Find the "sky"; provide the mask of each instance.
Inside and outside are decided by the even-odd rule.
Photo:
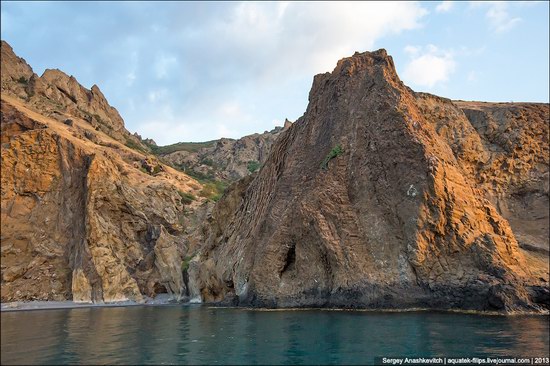
[[[11,44],[17,54],[25,59],[39,76],[46,68],[59,68],[88,88],[97,83],[108,100],[121,114],[128,130],[153,139],[160,145],[186,141],[205,141],[223,137],[238,138],[248,134],[270,130],[287,119],[294,121],[305,112],[314,74],[332,71],[338,60],[354,53],[385,48],[393,58],[400,78],[413,89],[460,100],[549,102],[549,2],[328,2],[29,2],[1,1],[1,38]]]

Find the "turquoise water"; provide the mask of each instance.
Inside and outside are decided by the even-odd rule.
[[[418,312],[396,313],[310,310],[304,311],[264,311],[175,305],[171,306],[150,306],[1,312],[1,364],[240,364],[373,364],[375,356],[489,356],[536,357],[545,356],[549,346],[549,316],[488,316],[448,313]]]

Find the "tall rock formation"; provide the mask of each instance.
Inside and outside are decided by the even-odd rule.
[[[548,271],[543,269],[541,257],[526,258],[506,217],[518,217],[533,223],[542,218],[521,215],[531,208],[520,208],[520,204],[540,205],[540,213],[548,204],[548,105],[505,107],[489,104],[459,103],[410,90],[398,79],[392,58],[383,50],[355,55],[339,61],[333,72],[315,76],[306,113],[278,138],[260,172],[234,184],[214,209],[206,235],[206,244],[190,264],[191,291],[205,301],[218,301],[246,306],[295,307],[313,306],[330,307],[402,308],[413,307],[513,310],[542,310],[548,307]],[[548,240],[542,239],[545,229],[538,227],[529,234],[517,236],[536,242],[530,244],[547,250]]]
[[[2,42],[2,88],[1,103],[2,153],[1,170],[1,298],[2,302],[22,300],[71,300],[83,302],[109,302],[123,300],[141,301],[146,296],[154,296],[159,293],[171,293],[178,298],[185,296],[186,290],[181,268],[186,248],[185,231],[189,229],[188,216],[201,202],[188,198],[200,191],[201,186],[193,179],[161,163],[155,158],[124,146],[132,136],[125,128],[117,111],[109,105],[97,87],[88,90],[60,71],[49,70],[38,78],[22,58],[17,57],[7,43]]]

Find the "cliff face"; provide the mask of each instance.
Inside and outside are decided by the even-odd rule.
[[[494,204],[498,211],[509,223],[521,247],[525,249],[548,254],[550,233],[549,228],[549,106],[545,104],[502,104],[466,102],[455,102],[463,110],[469,121],[480,137],[483,149],[483,153],[477,163],[475,172],[472,176],[478,186],[485,191],[486,197]]]
[[[203,249],[190,266],[191,290],[205,301],[222,301],[239,305],[291,307],[296,306],[378,307],[389,308],[418,307],[510,310],[548,308],[548,271],[541,267],[541,257],[526,257],[506,217],[517,217],[530,222],[536,229],[528,234],[535,246],[548,249],[541,215],[548,202],[548,105],[503,106],[490,104],[456,103],[434,96],[414,93],[399,80],[391,58],[382,50],[355,55],[340,61],[334,72],[315,76],[306,113],[275,142],[265,163],[259,173],[235,184],[214,209]]]
[[[52,300],[98,301],[137,300],[167,292],[181,298],[188,295],[205,301],[248,306],[287,307],[315,306],[324,307],[395,308],[420,307],[515,311],[548,309],[550,301],[548,263],[549,237],[549,108],[548,104],[463,102],[412,91],[399,80],[391,58],[384,50],[363,53],[341,60],[333,72],[315,76],[306,113],[296,122],[263,134],[196,144],[182,143],[162,148],[127,131],[120,116],[95,85],[89,90],[59,70],[48,70],[40,77],[2,41],[1,150],[2,154],[1,221],[1,301]],[[211,205],[204,204],[207,187],[149,155],[149,151],[175,166],[211,180],[235,181],[210,213]]]
[[[170,293],[179,298],[185,296],[186,288],[181,269],[182,259],[187,247],[184,235],[189,228],[187,215],[200,205],[200,201],[184,200],[187,194],[197,194],[201,185],[184,174],[162,164],[155,159],[125,146],[126,130],[116,110],[107,103],[97,87],[87,90],[61,72],[49,71],[37,79],[24,61],[14,55],[10,46],[2,42],[2,97],[1,112],[2,140],[1,215],[2,229],[1,252],[1,302],[23,300],[65,300],[107,302],[130,299],[140,301],[146,296],[154,296],[159,293]],[[96,113],[104,123],[98,128],[86,118],[87,113]]]

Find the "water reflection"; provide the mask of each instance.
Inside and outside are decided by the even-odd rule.
[[[1,313],[1,352],[2,364],[163,364],[171,363],[204,364],[371,364],[376,356],[510,356],[515,357],[545,355],[549,345],[549,318],[545,316],[518,316],[510,317],[436,313],[385,313],[334,311],[261,311],[237,309],[214,309],[197,306],[160,306],[156,307],[101,308]]]

